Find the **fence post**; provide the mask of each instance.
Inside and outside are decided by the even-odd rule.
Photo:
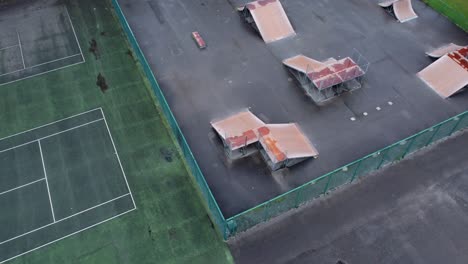
[[[427,143],[424,145],[427,146],[431,143],[432,143],[432,141],[435,136],[438,132],[440,128],[442,125],[438,125],[436,129],[435,129],[433,134],[429,139]]]
[[[389,149],[386,149],[385,153],[382,155],[382,159],[379,164],[377,168],[377,170],[381,168],[381,167],[384,162],[387,155],[387,154],[391,148],[387,148]]]
[[[269,208],[268,204],[269,205],[271,201],[270,199],[270,202],[265,204],[264,207],[264,211],[265,209],[264,213],[263,222],[264,222],[266,221],[268,217],[268,212]]]
[[[405,151],[402,156],[401,159],[404,159],[408,153],[409,150],[413,143],[414,143],[416,137],[418,136],[420,136],[418,135],[415,137],[412,137],[411,139],[412,141],[410,142],[405,150]]]
[[[357,172],[360,167],[362,163],[362,160],[360,160],[358,165],[356,167],[355,171],[353,173],[352,177],[350,181],[350,183],[354,181],[355,177],[357,174]]]
[[[448,136],[452,135],[452,132],[453,134],[455,130],[458,126],[463,118],[461,118],[455,117],[454,120],[457,118],[458,120],[457,122],[448,135],[450,135]]]
[[[328,176],[328,180],[324,190],[323,193],[324,195],[326,193],[329,187],[330,182],[333,174],[329,174]]]
[[[302,192],[304,188],[301,188],[297,190],[297,193],[295,199],[295,208],[298,208],[299,206],[299,199]]]

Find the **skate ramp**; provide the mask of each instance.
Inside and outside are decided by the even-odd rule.
[[[268,43],[292,36],[296,34],[281,4],[279,0],[260,0],[258,1],[251,2],[240,8],[238,10],[242,12],[248,12],[253,19],[254,27],[260,34],[264,41]],[[247,14],[246,20],[249,22],[249,15]]]
[[[352,58],[348,57],[338,60],[330,58],[323,62],[318,61],[307,57],[303,55],[298,55],[284,60],[282,64],[292,69],[305,74],[319,90],[322,90],[345,82],[356,78],[365,74],[364,70],[360,68],[360,66],[355,63]]]
[[[419,78],[420,78],[437,93],[443,98],[447,98],[458,92],[468,86],[468,47],[467,47],[443,56],[439,59],[418,73]]]
[[[301,54],[284,60],[283,64],[298,71],[303,73],[307,73],[314,70],[319,70],[325,67],[327,65],[326,64],[316,60],[312,59]]]
[[[426,52],[426,55],[432,58],[439,58],[447,54],[458,50],[463,48],[463,46],[457,45],[453,43],[449,43],[451,44],[447,44],[433,50]]]
[[[229,146],[231,150],[235,150],[248,145],[254,143],[258,141],[257,129],[261,127],[265,126],[265,123],[249,111],[244,111],[219,121],[211,122],[212,126],[219,135]]]
[[[384,8],[390,13],[395,16],[395,17],[399,22],[403,23],[409,21],[418,17],[414,10],[412,6],[411,0],[391,0],[379,3],[380,6]]]
[[[260,143],[267,154],[273,163],[281,162],[287,159],[299,159],[311,157],[318,157],[318,152],[315,148],[309,141],[296,124],[292,123],[288,124],[270,124],[259,129],[260,139]]]

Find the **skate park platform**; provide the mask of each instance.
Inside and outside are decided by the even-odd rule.
[[[284,60],[283,63],[295,78],[306,93],[315,103],[320,104],[333,99],[343,93],[352,91],[362,87],[361,78],[367,71],[370,63],[355,50],[352,57],[348,57],[338,60],[334,58],[330,58],[323,62],[316,61],[301,54]]]
[[[297,35],[267,44],[240,17],[236,9],[249,1],[181,0],[166,1],[118,0],[192,150],[225,217],[229,217],[276,196],[339,167],[468,109],[468,94],[461,93],[444,100],[415,75],[433,61],[424,52],[450,42],[466,46],[468,35],[421,1],[413,1],[413,6],[419,15],[417,19],[401,25],[372,0],[346,1],[340,2],[321,0],[316,1],[300,0],[281,2]],[[310,159],[284,171],[272,173],[259,156],[239,160],[233,163],[225,163],[222,145],[209,122],[231,115],[249,107],[264,123],[297,123],[321,155],[316,159]],[[358,50],[372,63],[365,76],[362,88],[339,97],[323,106],[317,106],[308,98],[281,62],[285,59],[302,53],[319,61],[324,61],[331,57],[340,59],[350,55],[354,49]],[[201,52],[194,44],[189,34],[198,30],[210,45]]]

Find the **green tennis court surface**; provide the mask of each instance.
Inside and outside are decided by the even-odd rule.
[[[100,108],[5,138],[0,140],[0,207],[4,211],[0,216],[0,262],[37,249],[45,245],[102,223],[136,209],[130,190],[102,110]]]
[[[1,85],[43,74],[84,62],[84,58],[66,5],[44,5],[41,3],[33,3],[30,7],[4,11],[0,10],[0,42],[0,85]]]
[[[195,263],[233,263],[229,251],[214,229],[169,132],[131,51],[109,0],[57,0],[23,1],[7,0],[0,3],[1,31],[10,38],[0,38],[0,47],[15,45],[15,37],[17,27],[23,44],[29,38],[42,45],[40,49],[23,49],[26,66],[61,58],[78,53],[80,45],[84,59],[77,59],[77,65],[70,61],[60,66],[50,64],[44,72],[31,77],[25,75],[8,83],[0,76],[0,121],[0,150],[13,149],[0,153],[0,193],[8,192],[0,196],[0,242],[10,240],[0,245],[0,263],[17,255],[6,264],[51,264]],[[9,71],[23,66],[20,53],[14,53],[9,60],[0,59],[0,67],[8,66]],[[109,135],[110,131],[131,191],[130,195]],[[108,89],[103,93],[95,82],[100,73],[106,80]],[[16,14],[34,17],[34,23],[26,25]],[[89,47],[94,38],[100,54],[97,58]],[[105,114],[109,132],[101,117],[101,107]],[[132,196],[138,209],[132,211]],[[45,179],[44,168],[47,174],[50,196]],[[28,34],[22,29],[31,26]]]

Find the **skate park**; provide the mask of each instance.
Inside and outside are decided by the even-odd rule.
[[[248,1],[193,1],[188,3],[168,2],[119,1],[133,31],[157,79],[205,177],[225,217],[232,216],[352,161],[462,112],[467,109],[468,95],[462,92],[444,100],[417,77],[417,73],[434,61],[424,53],[448,43],[468,44],[467,34],[421,1],[413,1],[412,6],[419,17],[401,24],[374,1],[332,3],[324,1],[311,3],[304,1],[280,1],[296,34],[266,44],[261,36],[239,14],[238,8],[246,5]],[[210,122],[236,113],[248,108],[266,123],[297,123],[320,153],[319,158],[306,161],[286,170],[273,172],[256,156],[230,162],[225,157],[222,142],[210,126]],[[355,49],[371,63],[359,89],[343,94],[322,106],[318,106],[307,96],[281,62],[302,53],[321,62],[331,58],[341,59],[351,55]],[[200,30],[209,47],[200,52],[186,32]]]

